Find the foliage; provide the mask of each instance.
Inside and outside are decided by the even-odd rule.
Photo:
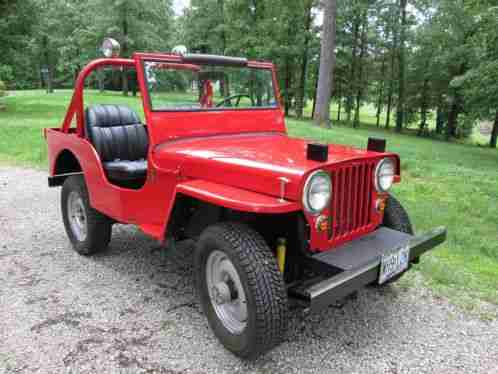
[[[498,108],[498,7],[490,9],[484,7],[479,15],[480,20],[477,26],[480,32],[474,36],[471,45],[474,58],[471,68],[463,75],[455,78],[451,83],[452,87],[456,87],[462,89],[466,98],[467,107],[469,112],[479,118],[488,119],[494,118],[495,114]]]
[[[33,32],[32,21],[35,17],[36,11],[33,6],[31,0],[0,0],[0,44],[2,53],[0,53],[0,80],[4,80],[7,84],[13,88],[21,88],[32,87],[33,77],[36,77],[36,72],[30,63],[29,56],[26,56],[26,51],[30,52],[30,38]]]
[[[0,78],[6,81],[13,88],[31,88],[45,85],[49,78],[54,86],[71,86],[79,70],[90,60],[102,55],[99,48],[105,36],[116,37],[126,49],[123,54],[127,57],[134,51],[145,50],[166,50],[171,48],[171,38],[173,27],[173,18],[170,0],[91,0],[84,2],[77,0],[19,0],[0,2],[0,44],[4,53],[0,57]],[[44,77],[39,73],[43,67],[49,70],[49,75]],[[126,23],[127,30],[122,30]]]

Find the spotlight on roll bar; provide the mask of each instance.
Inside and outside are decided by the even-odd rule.
[[[119,57],[120,53],[120,45],[115,39],[111,38],[105,38],[102,45],[101,50],[105,57],[110,58],[114,58]]]
[[[183,45],[178,45],[174,47],[173,46],[172,53],[174,54],[182,56],[186,54],[187,54],[187,47]]]

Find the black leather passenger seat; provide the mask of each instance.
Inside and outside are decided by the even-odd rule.
[[[109,180],[116,182],[127,181],[145,180],[147,169],[147,152],[149,144],[146,126],[142,124],[137,114],[127,106],[119,105],[92,105],[85,110],[85,121],[87,137],[94,146],[99,155]]]

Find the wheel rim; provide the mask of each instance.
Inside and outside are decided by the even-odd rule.
[[[78,241],[85,241],[87,234],[87,219],[86,212],[83,201],[81,197],[78,192],[72,191],[69,196],[67,204],[67,209],[70,226],[72,232]]]
[[[233,334],[240,334],[245,328],[247,324],[247,302],[240,278],[233,264],[224,252],[216,250],[209,255],[206,264],[206,276],[208,291],[211,303],[218,318],[226,329]]]

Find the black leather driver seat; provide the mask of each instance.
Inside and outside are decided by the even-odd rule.
[[[85,114],[85,121],[87,137],[94,146],[99,155],[108,178],[112,181],[127,181],[144,180],[147,172],[147,163],[148,137],[146,127],[141,123],[139,118],[136,113],[127,106],[115,105],[94,105],[87,108]]]

